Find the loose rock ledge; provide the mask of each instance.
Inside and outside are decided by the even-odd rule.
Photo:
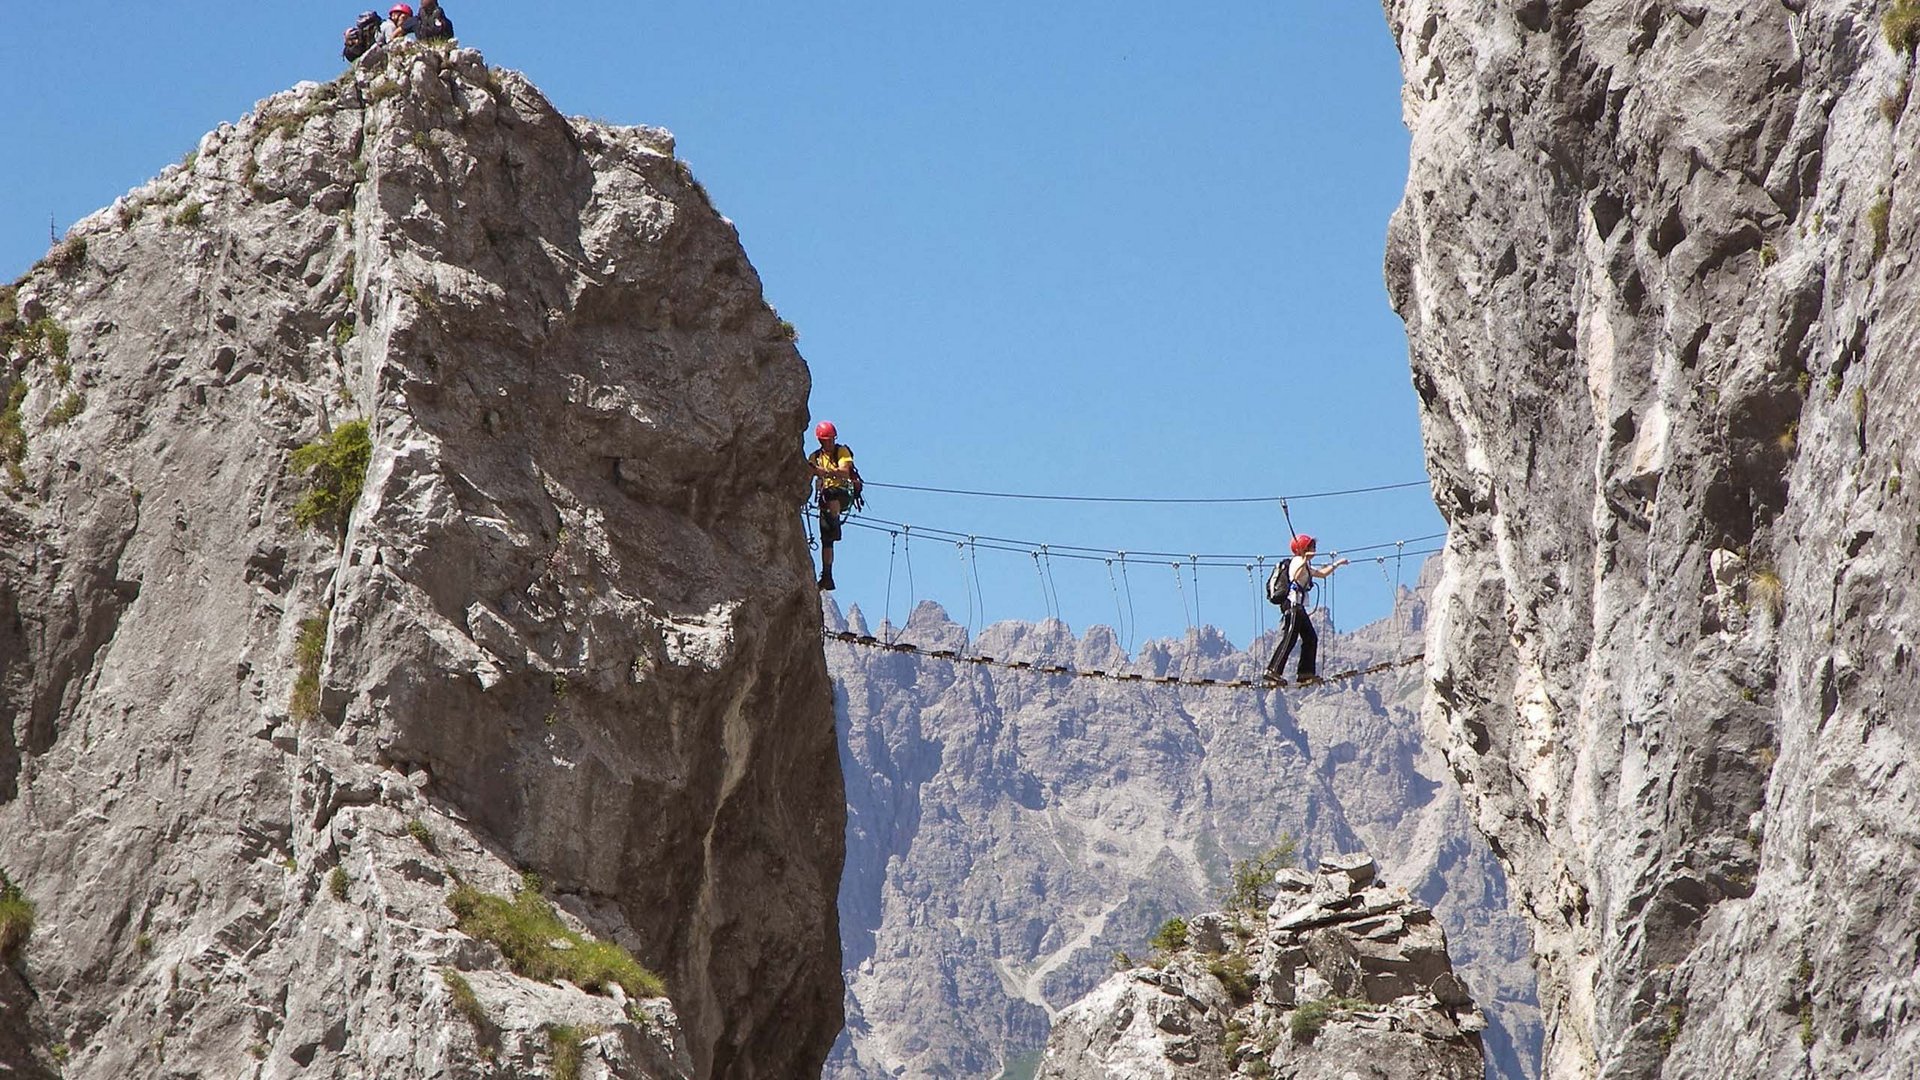
[[[1208,1080],[1238,1076],[1299,1080],[1340,1080],[1351,1075],[1479,1080],[1485,1070],[1479,1033],[1487,1026],[1463,982],[1453,971],[1443,931],[1428,908],[1405,891],[1379,882],[1375,861],[1362,853],[1323,859],[1316,873],[1287,868],[1275,874],[1276,897],[1265,911],[1215,912],[1185,922],[1185,944],[1157,956],[1153,964],[1117,973],[1057,1018],[1038,1077],[1048,1080],[1089,1080],[1114,1077]]]

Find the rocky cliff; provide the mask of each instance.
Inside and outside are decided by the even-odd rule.
[[[735,237],[660,131],[565,119],[526,81],[467,52],[411,47],[327,85],[304,84],[207,136],[188,159],[83,223],[0,302],[6,350],[0,394],[0,865],[35,907],[37,925],[0,984],[3,1068],[77,1076],[452,1077],[553,1075],[795,1077],[816,1073],[842,1020],[835,898],[845,822],[816,596],[796,515],[808,374]]]
[[[1477,821],[1500,854],[1538,942],[1549,1077],[1908,1076],[1920,1056],[1918,779],[1915,774],[1917,491],[1902,478],[1920,431],[1915,365],[1914,169],[1920,122],[1910,104],[1920,8],[1910,1],[1390,0],[1385,7],[1403,59],[1405,117],[1414,137],[1407,195],[1390,228],[1386,278],[1407,330],[1435,494],[1452,527],[1429,633],[1430,712]]]
[[[1368,847],[1419,900],[1438,910],[1455,958],[1493,1022],[1486,1039],[1496,1075],[1517,1080],[1533,1072],[1539,1039],[1526,937],[1489,851],[1473,833],[1438,755],[1424,744],[1417,713],[1422,684],[1418,667],[1289,693],[1147,686],[981,667],[831,643],[827,655],[840,696],[849,805],[849,864],[840,897],[850,1024],[826,1071],[835,1080],[909,1076],[1030,1076],[1054,1020],[1111,974],[1116,952],[1145,956],[1148,937],[1168,918],[1216,909],[1231,886],[1230,866],[1294,835],[1309,856]],[[1058,621],[995,624],[972,640],[935,605],[923,604],[897,636],[928,647],[1088,669],[1231,679],[1261,671],[1275,639],[1271,633],[1241,652],[1210,628],[1182,640],[1150,642],[1130,658],[1105,626],[1076,636]],[[1425,608],[1409,593],[1396,618],[1327,640],[1323,671],[1365,666],[1416,651]],[[848,616],[854,631],[867,631],[857,609]]]

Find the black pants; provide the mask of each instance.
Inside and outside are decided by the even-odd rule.
[[[1267,674],[1276,680],[1284,678],[1284,665],[1297,640],[1300,646],[1300,655],[1296,673],[1297,678],[1304,679],[1317,676],[1317,634],[1305,609],[1296,606],[1289,608],[1284,620],[1281,640],[1267,667]]]
[[[821,540],[823,547],[828,547],[842,539],[842,522],[847,504],[847,497],[836,490],[831,489],[819,496],[818,507],[818,520]]]

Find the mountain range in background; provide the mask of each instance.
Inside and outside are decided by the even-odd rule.
[[[1011,670],[829,641],[826,654],[834,683],[848,798],[848,864],[839,896],[849,1022],[825,1070],[829,1080],[869,1080],[899,1076],[1030,1076],[1055,1014],[1095,987],[1122,953],[1145,954],[1147,940],[1165,919],[1212,909],[1229,887],[1231,865],[1294,837],[1303,859],[1363,849],[1379,858],[1383,876],[1437,909],[1454,959],[1493,1024],[1485,1035],[1491,1076],[1512,1080],[1536,1075],[1541,1033],[1525,926],[1507,907],[1504,876],[1484,841],[1472,831],[1444,763],[1419,730],[1419,665],[1306,690],[1264,691],[1140,684]],[[899,630],[883,625],[877,637],[1010,660],[1220,680],[1258,676],[1277,637],[1270,632],[1241,652],[1211,627],[1144,644],[1130,659],[1110,628],[1097,625],[1078,638],[1060,621],[994,623],[973,640],[938,605],[923,601]],[[1424,590],[1403,592],[1393,616],[1349,634],[1325,634],[1327,673],[1418,653],[1425,620]],[[860,610],[827,603],[828,629],[870,632]]]

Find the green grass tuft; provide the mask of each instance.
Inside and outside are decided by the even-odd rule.
[[[19,463],[24,460],[28,444],[22,417],[22,408],[28,389],[24,379],[15,379],[0,407],[0,463],[9,466],[11,470],[17,470]]]
[[[413,838],[426,850],[431,853],[438,853],[437,844],[431,832],[423,822],[416,818],[408,820],[406,827],[408,834]]]
[[[0,871],[0,962],[13,961],[30,936],[35,923],[35,909],[33,904],[24,897],[20,890],[4,873]]]
[[[1366,1008],[1368,1003],[1357,999],[1332,997],[1305,1003],[1295,1010],[1290,1020],[1290,1034],[1297,1043],[1311,1043],[1328,1021],[1354,1010]]]
[[[1245,1004],[1253,999],[1255,987],[1246,953],[1236,951],[1217,958],[1209,964],[1209,973],[1215,977],[1236,1003]]]
[[[492,1058],[495,1035],[493,1026],[470,984],[456,968],[442,968],[443,981],[449,990],[453,1007],[471,1026],[485,1056]]]
[[[58,359],[67,359],[70,349],[70,332],[51,316],[43,316],[26,326],[20,337],[21,342],[30,350],[44,353]]]
[[[1887,246],[1889,237],[1890,198],[1882,197],[1866,212],[1872,240],[1871,259],[1877,261],[1883,254]]]
[[[73,391],[46,413],[45,426],[51,428],[62,426],[74,419],[85,407],[85,397],[79,391]]]
[[[1920,41],[1920,0],[1896,0],[1892,7],[1883,19],[1883,28],[1886,39],[1891,48],[1900,53],[1910,53]]]
[[[296,673],[289,708],[290,715],[297,720],[306,721],[319,719],[320,673],[325,650],[331,611],[323,610],[320,615],[302,621],[296,643]]]
[[[1783,616],[1786,597],[1783,581],[1776,570],[1769,566],[1761,566],[1754,570],[1749,580],[1747,588],[1749,601],[1762,607],[1777,621]]]
[[[312,527],[325,521],[341,525],[361,495],[371,454],[367,422],[357,420],[341,424],[327,437],[301,447],[292,454],[289,464],[296,471],[309,474],[311,487],[293,508],[295,522],[303,527]]]
[[[343,866],[337,866],[330,872],[328,885],[330,894],[337,901],[345,901],[348,896],[350,880],[347,872]]]
[[[497,945],[516,974],[545,981],[563,979],[592,993],[603,993],[616,983],[631,997],[659,997],[667,992],[663,979],[637,962],[622,946],[573,931],[560,921],[551,905],[536,891],[522,887],[510,900],[461,883],[446,901],[461,932]]]
[[[174,225],[184,227],[192,227],[200,222],[204,208],[204,204],[196,200],[185,202],[172,219]]]
[[[584,1059],[584,1042],[589,1033],[581,1029],[568,1025],[553,1025],[548,1030],[549,1045],[552,1056],[551,1075],[552,1080],[578,1080],[580,1069]]]
[[[85,264],[88,253],[88,241],[83,237],[72,237],[54,246],[45,258],[45,263],[57,272],[62,273],[79,268]]]

